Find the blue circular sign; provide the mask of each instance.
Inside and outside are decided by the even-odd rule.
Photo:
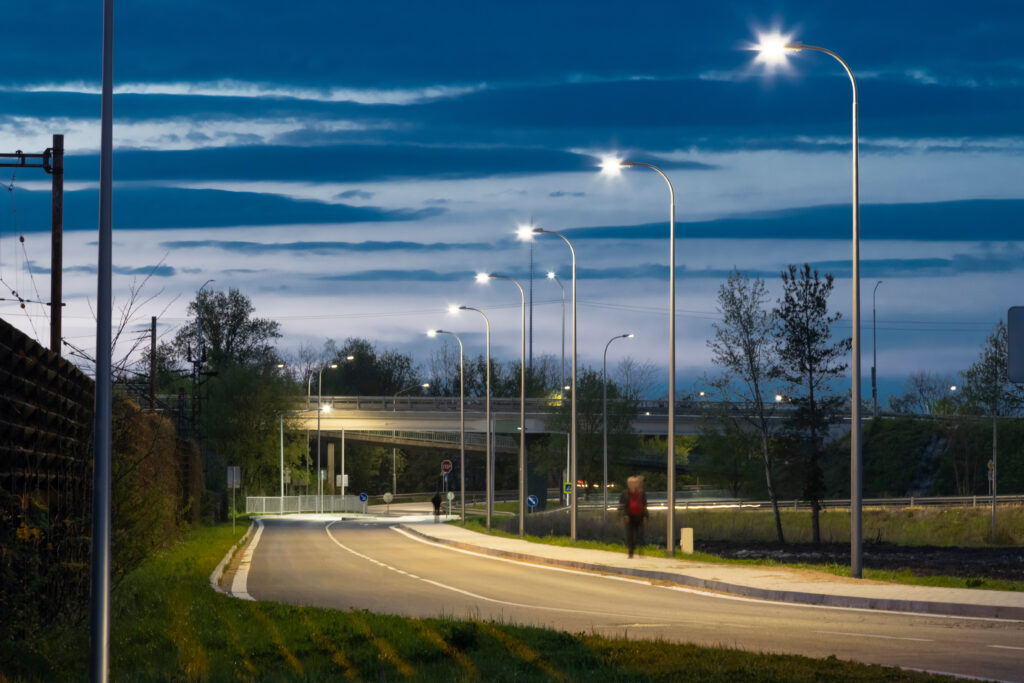
[[[364,492],[359,494],[359,500],[364,503],[368,501],[368,494]]]
[[[537,495],[531,495],[527,497],[527,505],[530,507],[534,507],[538,505],[539,501]]]

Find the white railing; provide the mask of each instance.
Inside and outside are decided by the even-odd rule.
[[[246,514],[283,514],[309,512],[314,513],[330,513],[347,512],[366,513],[368,504],[360,501],[358,496],[352,495],[326,495],[322,496],[310,495],[299,495],[301,496],[246,497]]]

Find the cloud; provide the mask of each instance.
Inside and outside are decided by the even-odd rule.
[[[295,199],[269,194],[202,189],[186,189],[162,187],[114,187],[114,229],[139,229],[318,223],[347,223],[393,221],[414,221],[442,214],[444,209],[433,207],[414,210],[356,206]],[[94,190],[64,192],[64,229],[96,229],[97,194]],[[23,230],[49,230],[49,223],[38,220],[49,213],[50,193],[20,189],[17,196],[19,212],[37,219],[23,222]]]
[[[559,191],[555,191],[548,194],[549,197],[555,198],[568,197],[575,197],[577,198],[586,196],[586,193],[581,191],[571,192]]]
[[[487,87],[482,83],[460,86],[440,85],[410,88],[314,88],[272,83],[257,83],[227,79],[217,81],[177,82],[138,82],[116,84],[114,94],[222,97],[257,99],[290,99],[320,102],[349,102],[374,105],[411,105],[442,98],[456,98],[465,94],[481,90]],[[82,81],[69,81],[60,83],[35,83],[0,86],[0,92],[67,93],[99,95],[100,89],[96,84]]]
[[[336,194],[335,197],[339,199],[348,199],[352,198],[363,199],[371,199],[375,193],[354,189],[341,192]]]
[[[174,267],[163,265],[151,265],[134,267],[113,265],[111,269],[114,274],[121,275],[137,275],[159,277],[174,277],[178,272]],[[78,266],[64,266],[62,270],[65,274],[76,273],[97,274],[97,267],[93,265],[80,265]],[[48,274],[53,271],[49,267],[38,265],[34,262],[29,262],[25,267],[38,274]]]
[[[319,254],[327,254],[341,252],[366,253],[400,251],[429,253],[473,249],[490,249],[494,245],[479,243],[422,243],[402,241],[381,242],[377,241],[355,242],[306,242],[264,243],[241,241],[202,240],[180,240],[162,242],[161,246],[168,249],[185,249],[210,248],[231,251],[253,255],[258,254],[292,252]]]
[[[995,241],[1021,239],[1024,220],[1024,200],[966,200],[962,201],[904,204],[870,204],[861,206],[861,240],[976,241],[980,239]],[[849,240],[851,236],[850,206],[839,204],[750,213],[722,219],[677,223],[677,238],[719,238],[832,239]],[[564,230],[569,237],[611,239],[667,239],[668,227],[666,221],[630,226],[585,227]]]

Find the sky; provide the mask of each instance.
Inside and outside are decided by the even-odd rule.
[[[764,278],[775,301],[786,265],[807,263],[837,279],[830,305],[842,314],[836,336],[851,334],[851,86],[839,63],[817,51],[792,52],[784,65],[765,65],[752,49],[759,35],[776,33],[837,52],[856,75],[860,110],[861,320],[865,396],[876,338],[880,395],[899,392],[910,372],[953,374],[974,362],[987,334],[1011,306],[1024,304],[1024,57],[1019,48],[1024,6],[1014,1],[981,0],[938,13],[934,2],[487,2],[398,2],[141,0],[116,5],[114,75],[114,319],[141,286],[124,337],[131,337],[157,315],[161,340],[171,339],[198,287],[237,288],[252,299],[258,316],[280,321],[282,352],[357,335],[425,361],[436,344],[423,331],[438,327],[459,332],[473,356],[483,351],[483,323],[475,314],[448,315],[450,303],[480,307],[491,317],[495,358],[518,360],[521,298],[511,282],[475,283],[475,272],[498,272],[521,280],[529,297],[532,252],[532,354],[561,354],[561,293],[549,270],[570,288],[570,252],[557,237],[542,236],[531,245],[515,239],[516,225],[527,223],[566,234],[577,251],[579,362],[599,367],[608,338],[632,331],[636,336],[610,347],[609,365],[628,355],[668,371],[668,190],[658,174],[637,166],[611,178],[597,167],[606,154],[653,164],[670,176],[677,199],[677,367],[681,391],[714,369],[706,343],[717,318],[716,291],[733,268]],[[0,152],[42,152],[56,132],[66,136],[63,336],[86,356],[95,349],[101,4],[66,0],[6,7],[0,91]],[[48,345],[46,306],[15,300],[49,301],[49,177],[37,169],[0,169],[0,297],[0,317]]]

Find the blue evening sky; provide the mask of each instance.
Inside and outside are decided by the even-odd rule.
[[[1012,305],[1024,304],[1024,188],[1024,56],[1020,51],[1024,6],[1012,0],[959,3],[954,9],[915,0],[895,2],[400,2],[143,0],[117,3],[115,71],[115,297],[124,306],[130,287],[151,273],[131,329],[158,315],[165,339],[184,321],[186,304],[206,279],[218,288],[236,287],[253,299],[258,315],[282,322],[284,350],[359,335],[426,360],[436,341],[425,341],[422,331],[435,326],[462,332],[472,354],[483,351],[480,320],[445,313],[451,302],[485,308],[493,318],[495,355],[506,361],[519,356],[519,292],[507,281],[476,285],[472,274],[485,269],[519,278],[529,287],[530,247],[514,239],[518,222],[564,231],[578,249],[580,361],[599,365],[606,340],[629,330],[638,335],[612,352],[664,367],[667,363],[668,193],[657,174],[635,167],[614,178],[599,174],[598,159],[609,153],[660,166],[677,190],[679,371],[681,388],[711,368],[705,343],[716,315],[715,291],[733,267],[761,276],[778,297],[782,268],[805,261],[836,276],[837,335],[850,333],[850,84],[839,64],[821,53],[802,51],[775,68],[754,62],[757,33],[776,31],[841,54],[859,79],[861,150],[863,368],[871,371],[871,294],[877,280],[878,363],[883,395],[896,392],[910,372],[954,373],[972,363],[988,331]],[[101,3],[64,1],[5,7],[4,68],[0,73],[0,152],[43,151],[54,132],[66,134],[65,337],[88,352],[94,345]],[[0,204],[0,298],[49,299],[49,181],[41,171],[0,169],[7,196]],[[546,236],[534,244],[533,355],[560,353],[560,295],[547,270],[569,283],[568,251],[560,240]],[[41,340],[49,339],[45,306],[0,301],[0,316]]]

